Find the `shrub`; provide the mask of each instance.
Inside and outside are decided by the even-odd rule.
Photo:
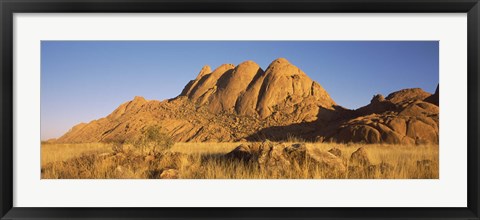
[[[153,125],[155,126],[150,126],[143,130],[142,134],[140,136],[134,143],[135,147],[139,147],[142,149],[142,153],[150,154],[153,153],[166,150],[170,148],[174,145],[174,142],[170,136],[163,132],[161,127],[157,125]]]

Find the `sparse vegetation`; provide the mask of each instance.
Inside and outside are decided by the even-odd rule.
[[[43,168],[47,163],[55,162],[59,162],[66,161],[70,159],[84,155],[92,154],[97,155],[104,153],[111,153],[113,144],[98,143],[80,144],[61,144],[41,143],[41,164]]]
[[[155,154],[161,151],[167,150],[172,147],[174,143],[171,137],[170,137],[165,133],[162,130],[161,126],[155,125],[144,128],[139,138],[132,141],[133,146],[140,148],[142,154]]]
[[[289,169],[278,172],[269,172],[259,168],[257,163],[248,163],[223,157],[241,143],[176,143],[169,149],[146,153],[129,149],[136,149],[130,144],[124,144],[121,150],[113,151],[114,144],[95,143],[97,144],[42,144],[42,178],[49,179],[98,179],[121,178],[125,179],[138,178],[144,179],[153,178],[215,179],[268,179],[273,178],[292,179],[313,178],[317,179],[328,178],[362,178],[385,179],[434,179],[439,178],[438,158],[438,145],[415,145],[411,146],[399,145],[380,145],[321,143],[306,143],[307,148],[326,152],[334,148],[341,150],[341,159],[346,167],[349,167],[350,157],[358,148],[364,147],[368,153],[368,158],[372,164],[376,164],[380,168],[369,172],[357,172],[353,169],[348,169],[346,173],[331,174],[326,172],[322,168],[310,163],[300,164],[292,164]],[[379,172],[385,168],[387,172]]]
[[[283,57],[275,60],[264,70],[253,61],[247,61],[238,65],[224,64],[212,71],[209,66],[205,66],[194,80],[186,85],[179,96],[164,101],[150,100],[137,96],[132,100],[122,104],[106,117],[76,125],[61,137],[42,143],[42,178],[173,178],[242,179],[293,178],[384,179],[439,178],[439,119],[438,86],[434,95],[419,88],[402,89],[386,96],[376,94],[369,104],[354,110],[349,110],[337,104],[322,86]],[[87,142],[109,142],[105,144],[94,144],[58,145],[52,143],[82,143]]]

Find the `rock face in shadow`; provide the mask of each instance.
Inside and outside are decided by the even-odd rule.
[[[355,111],[356,116],[351,119],[344,120],[333,133],[327,138],[340,142],[388,143],[389,144],[438,144],[439,140],[439,106],[423,100],[433,96],[420,89],[406,89],[391,94],[384,100],[377,100],[375,97],[370,104]]]
[[[424,101],[431,103],[435,105],[439,106],[439,86],[438,84],[436,90],[434,94],[426,98]]]
[[[125,141],[137,137],[150,125],[160,125],[176,142],[198,142],[262,141],[266,139],[280,141],[291,139],[319,141],[411,144],[438,143],[439,108],[438,104],[439,90],[432,95],[418,88],[401,90],[390,94],[385,98],[382,94],[375,95],[369,104],[356,110],[349,110],[337,105],[321,85],[311,79],[302,71],[283,57],[275,60],[264,70],[253,61],[246,61],[236,66],[232,64],[224,64],[213,70],[208,66],[203,67],[196,78],[188,83],[178,97],[163,101],[149,100],[137,96],[132,100],[122,104],[109,115],[104,118],[77,125],[55,141],[61,143],[75,143]]]

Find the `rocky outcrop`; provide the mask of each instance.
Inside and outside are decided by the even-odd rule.
[[[299,115],[303,119],[315,120],[319,107],[333,109],[335,103],[330,97],[328,93],[317,83],[313,81],[301,70],[283,58],[279,58],[271,63],[265,72],[254,61],[247,61],[240,64],[236,67],[230,64],[223,65],[219,67],[211,73],[205,73],[204,67],[196,79],[188,84],[183,91],[181,96],[186,96],[192,101],[201,105],[207,105],[210,111],[215,113],[224,112],[235,113],[241,115],[258,116],[265,118],[277,112]]]
[[[356,178],[360,179],[373,178],[377,178],[380,176],[386,178],[388,178],[390,174],[394,171],[394,166],[388,163],[382,161],[378,164],[373,164],[370,159],[368,152],[365,147],[359,147],[356,151],[352,153],[349,159],[348,172],[348,178]]]
[[[395,104],[399,104],[406,103],[417,100],[423,100],[431,95],[430,93],[426,92],[419,88],[414,88],[410,89],[405,89],[394,92],[388,95],[386,99]]]
[[[246,61],[236,66],[232,64],[224,64],[212,71],[209,66],[204,66],[196,78],[188,83],[178,97],[162,101],[148,100],[137,96],[132,100],[122,104],[106,117],[77,125],[55,141],[60,143],[111,142],[124,142],[139,136],[149,126],[158,125],[177,142],[227,142],[244,140],[251,141],[262,141],[267,139],[281,141],[290,139],[318,141],[380,143],[395,144],[437,144],[439,139],[438,133],[439,113],[438,101],[439,95],[438,87],[433,95],[418,88],[406,89],[391,93],[385,98],[381,93],[374,96],[369,104],[356,110],[349,110],[337,105],[322,86],[308,77],[305,73],[284,58],[275,59],[265,70],[253,61]]]
[[[384,100],[375,99],[368,105],[359,109],[355,113],[356,117],[346,120],[340,124],[335,133],[329,139],[341,142],[387,143],[390,144],[438,144],[439,140],[439,106],[423,100],[432,96],[420,89],[406,89],[391,94]]]
[[[317,149],[313,149],[307,148],[305,144],[295,144],[289,145],[282,143],[275,143],[267,141],[262,143],[258,143],[244,144],[239,146],[224,156],[228,159],[241,160],[250,163],[258,164],[259,168],[269,172],[280,172],[291,169],[292,167],[299,166],[305,166],[305,164],[313,165],[322,169],[326,170],[330,173],[335,174],[342,174],[346,172],[346,168],[343,163],[342,159],[328,152],[324,152]]]
[[[328,152],[338,157],[341,157],[342,155],[342,151],[340,149],[336,148],[333,148],[328,151]]]
[[[362,147],[353,152],[349,160],[350,164],[350,165],[357,166],[365,167],[370,165],[371,163],[369,157],[365,148]]]

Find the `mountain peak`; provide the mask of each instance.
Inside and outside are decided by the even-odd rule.
[[[203,66],[201,70],[197,76],[196,79],[199,79],[205,75],[211,73],[211,67],[208,65],[204,65],[206,66]]]
[[[239,66],[250,66],[259,67],[259,65],[255,62],[251,60],[246,60],[248,61],[245,61],[237,65],[237,69]]]
[[[283,58],[278,58],[276,59],[270,63],[268,67],[267,68],[267,72],[270,69],[276,69],[281,68],[287,66],[293,66],[287,59]]]
[[[212,73],[217,72],[222,72],[222,73],[227,70],[230,69],[232,69],[236,67],[234,66],[236,65],[232,64],[226,63],[228,64],[222,64],[213,71]]]
[[[133,100],[133,101],[138,102],[142,102],[147,100],[143,97],[141,96],[140,96],[135,96]]]
[[[291,63],[285,58],[281,57],[276,59],[271,63]]]
[[[229,64],[223,64],[218,67],[212,72],[190,82],[185,88],[180,96],[186,96],[192,101],[200,105],[205,105],[213,112],[227,112],[236,113],[242,115],[259,115],[264,118],[269,116],[278,110],[279,106],[289,105],[293,106],[298,105],[304,100],[310,100],[308,105],[313,105],[312,109],[320,106],[328,109],[332,109],[335,103],[324,89],[317,83],[312,80],[302,71],[284,58],[278,58],[271,63],[265,72],[258,64],[251,60],[245,61],[236,66]],[[308,118],[315,118],[313,111],[309,113]]]

